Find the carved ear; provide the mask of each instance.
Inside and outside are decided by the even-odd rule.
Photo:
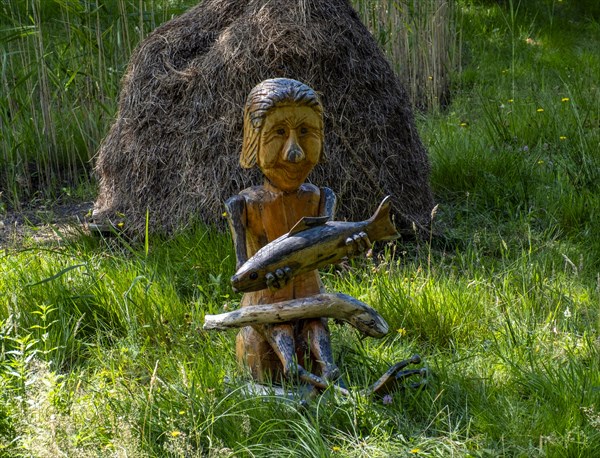
[[[242,149],[239,161],[241,167],[248,169],[253,167],[256,164],[259,146],[260,128],[255,128],[252,123],[249,112],[246,108],[244,116],[243,140]]]

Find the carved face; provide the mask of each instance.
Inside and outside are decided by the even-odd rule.
[[[277,188],[287,192],[296,191],[305,180],[320,158],[323,146],[323,128],[321,115],[312,108],[307,106],[286,105],[273,108],[266,116],[261,131],[258,158],[258,164],[265,177]]]

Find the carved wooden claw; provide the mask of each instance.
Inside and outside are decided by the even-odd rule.
[[[265,275],[265,278],[267,286],[271,291],[275,291],[282,288],[289,282],[292,277],[292,272],[290,268],[286,266],[287,267],[277,269],[273,272],[270,272]]]
[[[372,245],[367,233],[363,231],[361,231],[347,238],[345,241],[347,252],[347,256],[351,257],[356,256],[370,249]]]
[[[421,358],[417,353],[410,358],[397,363],[391,367],[372,385],[363,393],[368,395],[372,394],[383,395],[388,393],[391,391],[407,378],[413,375],[420,375],[424,380],[427,374],[427,368],[402,370],[409,365],[421,363]],[[412,384],[416,387],[421,386],[421,382],[417,384]]]
[[[337,379],[328,377],[336,376],[339,378],[339,369],[336,368],[331,370],[331,374],[327,377],[320,377],[308,371],[298,364],[294,364],[293,368],[294,374],[288,374],[286,378],[291,381],[296,377],[302,382],[314,387],[315,393],[326,390],[327,388],[331,388],[337,393],[343,396],[349,396],[350,393],[343,383],[336,383]]]

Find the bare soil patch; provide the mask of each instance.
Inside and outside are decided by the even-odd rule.
[[[18,211],[10,210],[0,214],[0,249],[25,246],[61,240],[61,235],[72,233],[77,229],[84,229],[86,219],[93,206],[93,202],[89,202],[71,202],[47,205],[43,204],[27,207]]]

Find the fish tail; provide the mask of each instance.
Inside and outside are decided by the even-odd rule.
[[[373,241],[378,240],[394,240],[400,237],[392,221],[390,212],[391,210],[391,196],[386,196],[380,204],[374,215],[370,218],[368,226],[369,228],[369,236]]]

